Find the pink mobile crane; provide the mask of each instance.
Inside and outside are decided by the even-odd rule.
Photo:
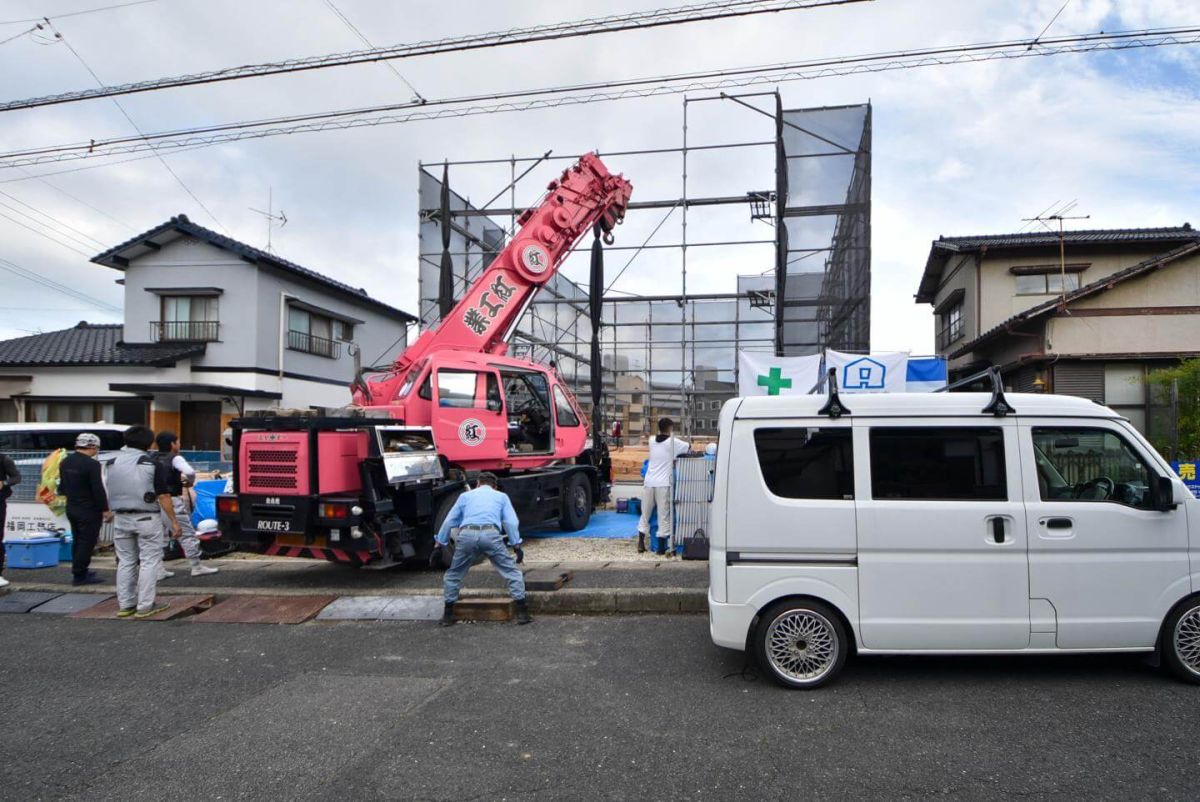
[[[606,501],[612,483],[607,455],[588,448],[588,424],[575,398],[553,367],[507,356],[509,339],[534,298],[583,235],[597,225],[611,242],[611,229],[622,220],[633,188],[623,176],[611,174],[598,157],[588,153],[550,185],[541,202],[518,217],[519,231],[445,317],[400,354],[388,370],[353,382],[353,405],[337,416],[244,418],[234,421],[235,492],[218,498],[218,516],[225,540],[278,555],[319,558],[345,563],[381,565],[426,559],[438,526],[473,473],[485,470],[498,474],[525,527],[555,522],[572,532],[585,526],[595,503]]]

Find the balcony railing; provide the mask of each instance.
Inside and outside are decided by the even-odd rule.
[[[210,342],[218,340],[219,328],[219,321],[150,321],[152,339],[157,342]]]
[[[340,359],[342,342],[320,337],[297,331],[288,331],[288,349],[294,350],[333,359]]]

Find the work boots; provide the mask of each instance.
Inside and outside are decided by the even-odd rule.
[[[439,622],[439,626],[446,627],[454,625],[456,621],[453,608],[455,603],[444,603],[444,612],[442,617]]]
[[[516,602],[516,624],[521,625],[532,623],[533,620],[529,612],[527,599],[523,599]]]

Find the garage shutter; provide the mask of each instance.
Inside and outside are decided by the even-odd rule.
[[[1072,395],[1089,399],[1104,404],[1104,365],[1100,362],[1079,362],[1077,363],[1059,363],[1054,366],[1054,393]]]

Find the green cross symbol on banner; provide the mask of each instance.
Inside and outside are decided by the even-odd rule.
[[[781,369],[777,367],[771,367],[766,375],[759,375],[757,378],[757,385],[767,387],[767,394],[771,396],[776,396],[780,394],[781,389],[790,389],[793,381],[789,378],[783,378]]]

